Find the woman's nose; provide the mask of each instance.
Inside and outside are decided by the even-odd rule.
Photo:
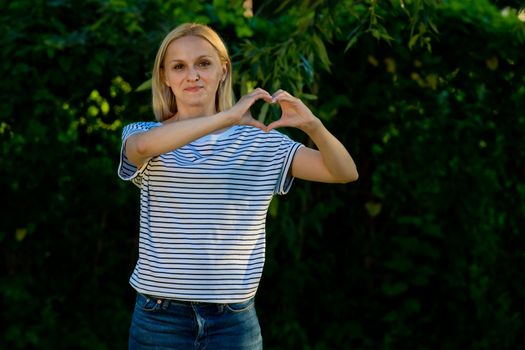
[[[200,80],[200,76],[197,70],[193,68],[190,68],[188,74],[188,78],[187,76],[188,81],[198,81]]]

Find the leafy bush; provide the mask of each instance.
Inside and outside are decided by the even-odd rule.
[[[1,349],[125,349],[134,295],[127,281],[136,260],[138,221],[138,192],[116,178],[121,127],[134,120],[152,120],[148,92],[135,90],[149,79],[154,54],[163,35],[178,23],[195,20],[213,25],[228,42],[234,61],[237,96],[258,85],[272,91],[281,87],[304,99],[354,156],[361,175],[356,184],[330,185],[296,181],[289,196],[275,198],[269,211],[267,261],[257,301],[266,349],[518,349],[523,342],[524,276],[519,272],[525,261],[521,228],[525,226],[525,117],[524,26],[512,2],[406,0],[397,2],[355,1],[254,1],[254,18],[243,17],[246,9],[235,1],[217,0],[209,3],[177,1],[101,0],[39,2],[20,0],[0,4],[1,45],[0,124],[1,189],[5,203],[0,229],[2,327],[0,339]],[[278,117],[279,110],[257,105],[257,114],[266,120]],[[287,129],[298,140],[309,143],[303,134]]]

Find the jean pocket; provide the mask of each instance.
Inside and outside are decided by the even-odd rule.
[[[160,306],[157,299],[142,294],[138,294],[137,297],[136,303],[136,307],[141,309],[141,310],[149,312],[149,311],[153,311],[157,310]]]
[[[254,300],[253,298],[246,301],[238,303],[226,304],[226,309],[230,311],[230,312],[237,313],[246,311],[250,309],[254,306]]]

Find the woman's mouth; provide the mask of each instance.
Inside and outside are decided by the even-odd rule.
[[[188,87],[184,89],[185,91],[190,92],[197,92],[199,91],[204,87],[200,86],[191,86],[193,87]]]

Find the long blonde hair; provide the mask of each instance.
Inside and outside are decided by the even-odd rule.
[[[152,82],[152,103],[155,116],[158,121],[163,121],[171,117],[177,113],[177,106],[176,99],[172,91],[165,83],[163,67],[167,49],[171,42],[185,36],[195,36],[200,37],[208,41],[215,49],[222,63],[226,65],[226,75],[224,81],[219,86],[216,94],[215,103],[217,112],[226,110],[232,107],[234,103],[234,98],[232,86],[231,65],[231,61],[226,47],[220,36],[212,29],[206,25],[194,23],[185,23],[178,26],[166,35],[159,48],[156,57],[153,69]]]

